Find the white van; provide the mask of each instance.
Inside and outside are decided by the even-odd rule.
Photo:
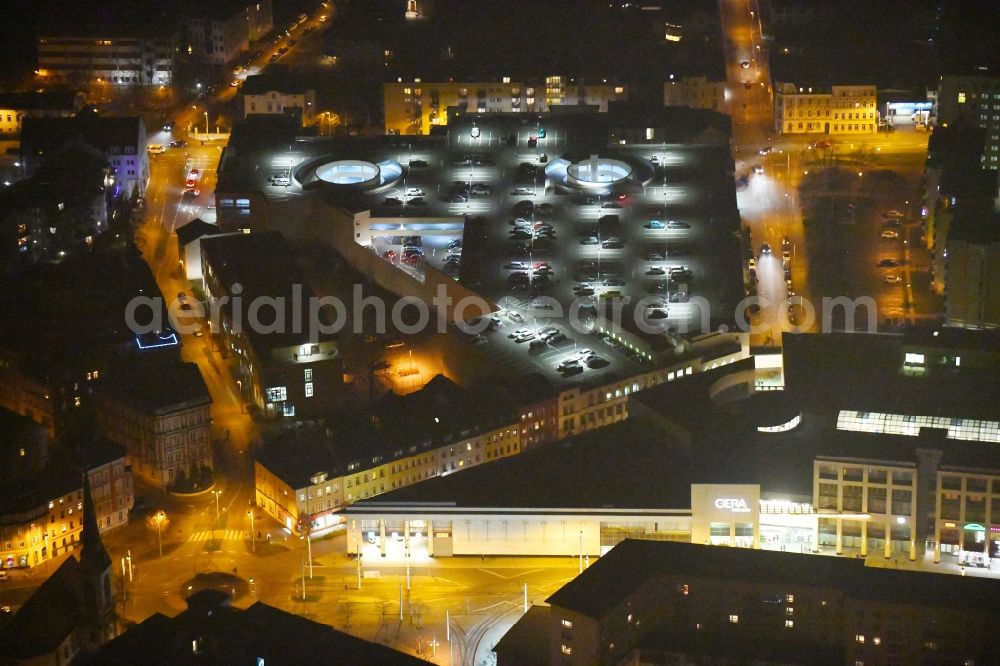
[[[148,153],[153,154],[162,154],[166,152],[166,148],[161,144],[148,144]]]

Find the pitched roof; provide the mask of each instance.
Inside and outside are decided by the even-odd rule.
[[[136,358],[122,360],[100,380],[99,391],[144,411],[155,413],[165,413],[196,404],[211,403],[211,397],[198,366],[194,363],[179,362],[173,358],[154,356],[144,356]]]
[[[92,113],[82,113],[72,118],[29,117],[22,120],[21,141],[22,154],[44,155],[53,152],[77,136],[104,152],[113,147],[138,147],[140,134],[145,132],[142,119],[138,117],[102,117]]]
[[[82,578],[78,561],[71,555],[59,567],[28,599],[8,623],[0,629],[0,653],[19,659],[29,659],[54,651],[80,623],[83,594]]]
[[[388,666],[416,666],[427,662],[376,643],[372,643],[336,630],[329,626],[305,619],[259,602],[244,610],[230,607],[227,596],[206,589],[188,599],[189,608],[174,618],[155,615],[129,630],[105,646],[91,661],[109,666],[141,663],[153,666],[161,664],[173,666],[188,664],[245,665],[260,660],[267,664],[314,664],[319,654],[342,664],[376,664]],[[197,653],[192,650],[192,644],[198,644]]]
[[[217,225],[206,222],[200,218],[196,218],[176,229],[176,231],[179,243],[182,247],[199,238],[206,235],[212,235],[220,233]]]
[[[244,95],[262,95],[272,91],[288,94],[303,94],[312,88],[308,84],[303,78],[295,74],[294,70],[287,66],[274,64],[268,67],[265,73],[247,77],[239,91]]]
[[[26,111],[63,110],[73,111],[77,110],[77,101],[79,93],[69,90],[45,90],[43,91],[0,92],[0,109],[14,109]]]

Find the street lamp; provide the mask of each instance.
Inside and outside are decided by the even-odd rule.
[[[206,111],[202,114],[205,116],[206,124],[206,138],[209,133],[209,121],[208,112]]]
[[[159,556],[162,557],[162,550],[161,527],[162,523],[165,521],[166,517],[164,512],[161,510],[155,514],[154,518],[154,522],[156,526],[157,530],[158,542],[158,546]]]
[[[255,552],[255,544],[254,517],[254,513],[252,509],[247,512],[250,518],[251,526],[252,552],[256,553]]]

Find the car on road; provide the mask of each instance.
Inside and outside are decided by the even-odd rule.
[[[598,238],[594,236],[589,236],[581,238],[580,243],[582,245],[598,245],[600,242]]]
[[[451,195],[446,198],[446,202],[451,203],[465,203],[469,201],[469,199],[467,195],[459,193],[456,193]]]
[[[901,282],[902,278],[897,274],[889,273],[883,276],[883,281],[888,284],[897,284]]]
[[[536,338],[534,331],[526,330],[517,336],[513,338],[515,343],[519,344],[528,341],[532,340]]]
[[[624,279],[616,277],[610,277],[603,280],[602,286],[609,287],[620,287],[625,286],[626,283]]]
[[[167,132],[171,132],[174,128],[175,124],[173,120],[169,120],[164,123],[162,127],[163,131]]]
[[[656,266],[650,266],[646,271],[646,275],[665,275],[666,271],[664,268]]]
[[[406,205],[417,206],[426,206],[427,204],[426,200],[421,197],[415,197],[406,201]]]
[[[405,196],[410,197],[422,197],[426,194],[423,189],[419,188],[410,187],[405,190]]]
[[[672,279],[679,279],[690,278],[693,274],[690,268],[682,266],[677,267],[671,267],[669,270],[669,274]]]
[[[241,85],[242,81],[238,79],[233,79],[229,84],[230,87],[238,87]]]
[[[883,213],[883,217],[887,218],[900,219],[906,216],[898,210],[893,209]]]
[[[601,209],[620,209],[622,208],[621,204],[613,201],[605,202],[601,203]]]
[[[758,151],[761,156],[765,156],[773,152],[773,147],[768,146],[762,148]]]
[[[526,262],[518,261],[512,261],[505,264],[503,268],[510,270],[527,270],[529,267]]]
[[[658,308],[654,308],[646,315],[648,319],[664,319],[668,318],[668,311],[664,309]]]
[[[489,195],[491,192],[491,188],[485,184],[479,183],[473,183],[469,189],[470,193],[474,195]]]
[[[883,239],[888,239],[893,240],[899,238],[899,234],[896,230],[886,229],[881,232],[880,237]]]
[[[761,247],[761,255],[765,255],[770,254],[772,253],[772,249],[768,243],[763,243]]]
[[[424,160],[417,159],[415,160],[409,160],[409,168],[426,168],[429,163]]]
[[[574,366],[579,366],[580,362],[576,356],[563,360],[557,367],[558,370],[563,370],[569,367]]]
[[[893,268],[898,267],[902,264],[899,260],[891,258],[887,258],[879,261],[877,265],[880,268]]]
[[[200,190],[193,188],[186,188],[182,194],[183,196],[198,197],[200,194]]]
[[[748,80],[743,82],[745,83],[743,84],[746,89],[751,89],[753,86],[753,82]]]
[[[385,206],[392,207],[396,207],[401,206],[403,202],[399,198],[393,197],[387,197],[383,202]]]
[[[750,67],[750,62],[747,60],[742,60],[740,63],[741,68],[742,68],[746,69]]]
[[[188,143],[184,140],[175,140],[168,143],[169,147],[174,148],[182,148],[187,147]]]
[[[684,222],[671,220],[666,223],[667,229],[674,230],[681,230],[690,229],[691,227],[690,223]]]
[[[166,148],[161,144],[150,144],[146,147],[149,154],[161,154],[166,152]]]
[[[388,261],[393,262],[397,259],[397,254],[395,250],[390,249],[385,251],[382,255],[384,259]]]
[[[624,241],[618,238],[610,238],[602,241],[601,245],[602,249],[623,249],[625,245]]]
[[[754,173],[759,175],[764,173],[764,169],[762,165],[756,164],[758,165],[754,165],[753,169]]]
[[[662,221],[656,220],[650,220],[646,226],[652,230],[661,230],[666,229],[666,225]]]
[[[589,368],[594,369],[607,366],[611,363],[600,356],[594,355],[586,357],[585,362]]]
[[[661,261],[665,259],[665,255],[654,251],[650,251],[645,253],[644,258],[649,261]]]
[[[688,301],[688,296],[687,292],[683,291],[677,291],[669,296],[669,302],[674,303],[684,303]]]
[[[827,139],[823,139],[816,142],[811,146],[814,148],[823,149],[827,149],[831,147],[832,143]]]

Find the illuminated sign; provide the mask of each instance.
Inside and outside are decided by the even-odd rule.
[[[984,532],[985,528],[982,524],[970,523],[964,526],[965,530]]]
[[[715,507],[719,509],[727,509],[735,513],[747,513],[751,511],[750,507],[745,499],[737,498],[716,498],[714,502]]]
[[[287,400],[287,392],[286,387],[282,386],[280,387],[274,387],[266,389],[266,398],[268,402],[279,402]]]

